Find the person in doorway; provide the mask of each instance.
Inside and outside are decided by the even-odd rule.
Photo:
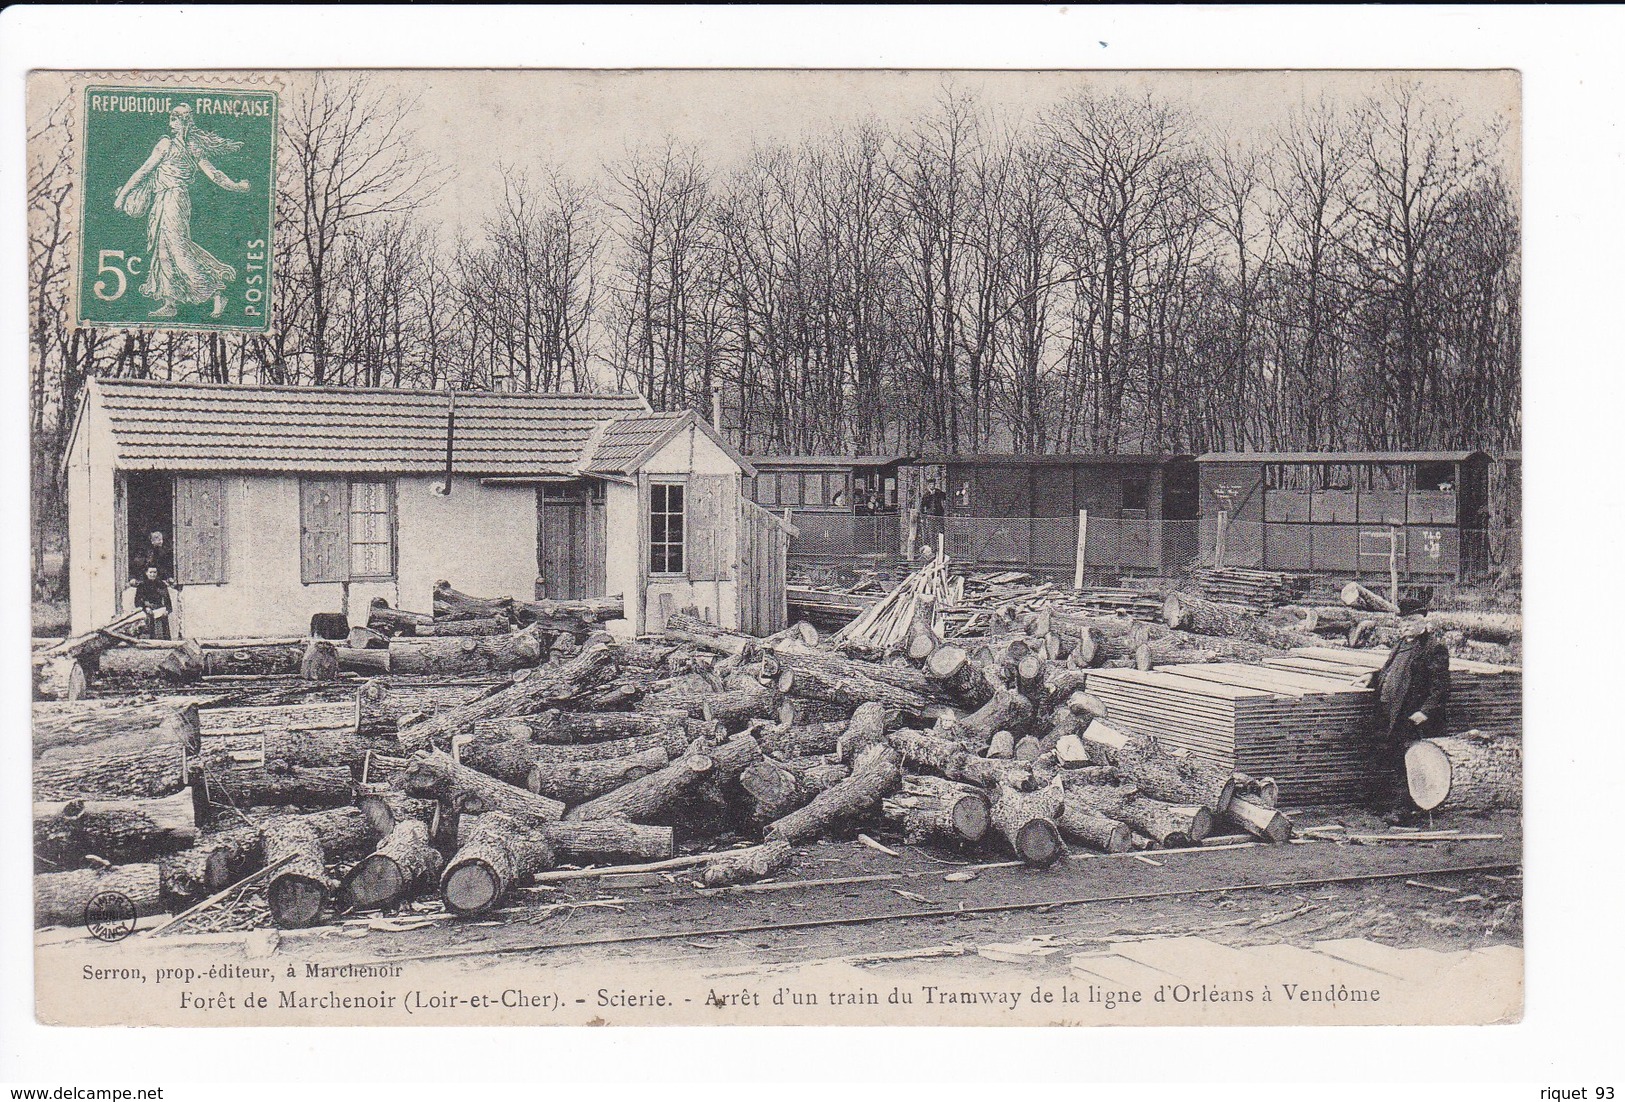
[[[173,583],[174,577],[173,557],[167,545],[165,534],[162,530],[155,529],[150,532],[148,545],[133,557],[132,568],[132,584],[138,584],[143,580],[147,567],[158,569],[159,579],[167,585]]]
[[[1403,621],[1402,636],[1379,671],[1372,676],[1370,684],[1377,692],[1373,792],[1375,808],[1393,821],[1406,821],[1415,815],[1409,798],[1404,759],[1406,749],[1415,741],[1447,733],[1447,707],[1450,684],[1450,654],[1444,642],[1431,629],[1425,615],[1411,615]]]
[[[173,609],[168,588],[157,567],[149,565],[145,570],[144,577],[136,585],[135,606],[146,614],[145,629],[148,638],[168,640],[171,636],[170,625]]]

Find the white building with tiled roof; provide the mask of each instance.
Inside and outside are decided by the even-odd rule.
[[[655,413],[636,395],[577,393],[523,394],[184,384],[98,378],[88,383],[64,460],[69,485],[71,602],[74,631],[89,630],[132,608],[131,578],[148,551],[151,531],[162,532],[172,560],[176,628],[187,638],[303,634],[315,613],[342,613],[362,624],[375,596],[398,608],[428,610],[437,580],[479,595],[564,599],[620,593],[631,631],[655,630],[670,610],[692,606],[725,626],[772,629],[782,616],[782,567],[751,565],[777,543],[771,519],[741,497],[740,482],[751,466],[695,413]]]

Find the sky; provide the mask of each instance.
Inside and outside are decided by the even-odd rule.
[[[1354,103],[1396,79],[1419,81],[1431,96],[1456,102],[1463,125],[1476,128],[1503,116],[1511,125],[1503,148],[1518,149],[1519,77],[1514,71],[1356,72],[1223,71],[1124,72],[988,71],[552,70],[440,71],[370,73],[371,82],[417,100],[412,119],[420,147],[438,157],[454,174],[430,209],[443,226],[475,228],[500,191],[502,164],[536,173],[551,164],[586,182],[599,178],[602,166],[641,144],[659,144],[669,134],[680,143],[697,145],[719,169],[741,163],[755,143],[786,142],[871,120],[897,125],[930,111],[948,85],[973,92],[1001,117],[1025,119],[1080,89],[1146,91],[1184,102],[1204,128],[1239,139],[1266,134],[1296,107],[1324,96],[1334,102]]]

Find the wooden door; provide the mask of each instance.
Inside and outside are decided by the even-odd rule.
[[[603,499],[588,488],[543,486],[538,492],[538,598],[554,600],[580,599],[605,595],[605,528]]]

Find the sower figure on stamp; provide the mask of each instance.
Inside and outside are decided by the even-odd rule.
[[[243,144],[196,128],[192,109],[183,103],[170,111],[170,135],[160,139],[143,165],[131,175],[115,197],[116,208],[133,217],[147,216],[147,276],[140,289],[142,294],[161,303],[149,316],[174,317],[178,303],[199,304],[213,300],[211,317],[219,317],[225,308],[224,288],[236,278],[236,271],[193,241],[191,230],[191,185],[198,171],[227,192],[247,192],[251,183],[231,180],[210,162],[209,154],[238,152]]]
[[[1450,677],[1450,655],[1445,643],[1432,632],[1425,616],[1407,617],[1401,638],[1380,670],[1371,676],[1371,686],[1377,690],[1373,791],[1375,808],[1397,822],[1410,818],[1414,811],[1409,801],[1404,756],[1411,742],[1445,734]]]

